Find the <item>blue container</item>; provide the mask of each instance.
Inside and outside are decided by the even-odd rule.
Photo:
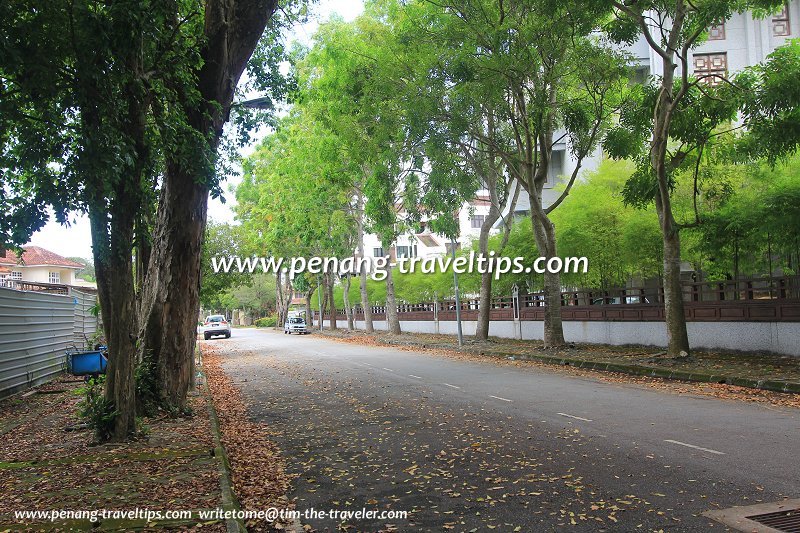
[[[74,375],[96,375],[106,373],[107,359],[102,351],[89,351],[83,352],[67,353],[68,365],[70,372]]]

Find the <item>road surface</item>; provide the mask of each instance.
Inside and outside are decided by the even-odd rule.
[[[292,495],[299,511],[375,509],[408,512],[408,518],[345,520],[321,518],[301,520],[318,531],[336,531],[346,525],[353,531],[547,531],[566,528],[578,531],[722,531],[726,528],[700,515],[707,510],[800,497],[800,410],[668,392],[639,385],[604,382],[537,366],[513,366],[383,347],[349,344],[315,336],[288,336],[269,330],[235,329],[232,338],[207,341],[220,350],[224,370],[244,393],[252,418],[269,425],[271,435],[286,455],[290,472],[298,474]]]

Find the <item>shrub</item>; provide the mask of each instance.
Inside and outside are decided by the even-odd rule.
[[[157,368],[149,352],[137,365],[134,371],[136,392],[137,411],[147,416],[153,416],[157,412],[160,405],[160,401],[157,381],[156,376]]]
[[[114,407],[112,402],[106,399],[104,395],[104,388],[105,376],[89,379],[85,387],[78,388],[76,393],[84,395],[84,399],[78,404],[79,415],[94,432],[97,442],[103,442],[109,439],[113,431],[115,419],[118,413]]]
[[[254,323],[256,327],[272,327],[276,326],[277,322],[277,316],[272,315],[267,317],[256,319]]]

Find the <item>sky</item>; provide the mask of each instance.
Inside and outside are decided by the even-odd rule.
[[[42,247],[66,257],[92,258],[90,229],[88,219],[85,215],[76,214],[69,217],[69,226],[63,226],[51,219],[42,229],[34,234],[29,244]],[[351,21],[363,11],[363,2],[359,0],[320,0],[312,5],[313,14],[310,20],[289,30],[289,39],[309,44],[311,38],[321,22],[329,19],[332,14],[337,13],[346,20]],[[222,185],[227,202],[224,204],[218,200],[209,200],[209,219],[221,222],[233,222],[232,204],[235,200],[229,191],[229,187],[239,182],[240,176],[229,176]],[[246,155],[252,152],[253,146],[242,148],[241,154]]]

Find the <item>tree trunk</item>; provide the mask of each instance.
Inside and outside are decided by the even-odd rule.
[[[664,298],[666,326],[668,335],[668,354],[673,357],[679,356],[682,352],[689,354],[689,345],[680,275],[681,252],[680,247],[679,228],[674,218],[671,202],[669,178],[667,167],[667,151],[674,99],[673,88],[675,65],[670,59],[663,58],[664,75],[661,81],[662,86],[657,100],[650,157],[652,167],[657,180],[658,187],[655,197],[656,208],[662,233],[664,257]]]
[[[354,321],[353,312],[350,303],[349,293],[351,285],[351,278],[349,274],[345,276],[343,291],[343,303],[347,319],[348,328],[349,332],[354,330]]]
[[[134,371],[136,352],[135,338],[136,326],[136,302],[130,248],[120,250],[120,240],[125,240],[127,235],[132,235],[132,227],[123,222],[112,231],[109,248],[101,249],[100,243],[108,240],[106,222],[107,212],[90,209],[90,218],[93,240],[93,248],[99,299],[104,331],[109,352],[109,360],[106,374],[105,397],[113,406],[117,413],[111,438],[116,441],[124,440],[135,432],[136,405]]]
[[[293,296],[293,287],[292,282],[287,276],[286,280],[286,284],[284,294],[284,298],[283,305],[281,311],[282,320],[279,327],[283,328],[283,324],[288,321],[288,314],[290,309],[291,303]]]
[[[142,307],[144,319],[141,330],[141,347],[143,355],[151,355],[156,366],[161,401],[168,407],[183,408],[191,379],[191,369],[196,343],[195,329],[199,311],[201,274],[200,265],[203,237],[206,220],[208,189],[180,166],[169,165],[162,185],[156,229]]]
[[[283,328],[285,323],[282,319],[283,301],[283,293],[281,277],[281,272],[279,271],[275,273],[275,282],[276,286],[275,299],[276,324],[274,329],[278,330]]]
[[[561,313],[561,290],[560,273],[544,272],[544,346],[550,348],[559,347],[565,345]],[[549,259],[557,256],[554,225],[541,207],[541,202],[531,202],[531,216],[535,239],[540,256]]]
[[[327,286],[328,296],[330,311],[330,329],[334,330],[338,329],[337,325],[336,308],[334,297],[334,274],[329,272],[327,275],[329,282]]]
[[[388,264],[386,270],[387,276],[385,281],[386,285],[386,314],[389,332],[398,336],[401,332],[401,328],[397,310],[393,278],[392,269]]]
[[[663,278],[664,290],[665,320],[668,334],[668,355],[673,357],[680,356],[682,352],[689,355],[689,344],[684,305],[681,278],[681,268],[680,237],[674,222],[669,220],[673,218],[658,207],[661,202],[657,202],[657,211],[662,222],[664,279]]]
[[[374,333],[374,328],[372,314],[367,287],[367,273],[366,269],[363,265],[359,272],[360,294],[361,305],[364,317],[365,327],[366,333]],[[358,252],[360,259],[365,259],[364,246],[364,202],[363,193],[359,193],[359,210],[357,226]]]
[[[145,104],[141,88],[132,83],[125,88],[129,106],[125,130],[135,145],[136,156],[133,167],[121,173],[111,185],[111,194],[103,183],[110,178],[103,176],[92,177],[87,182],[87,191],[94,260],[103,327],[108,348],[109,359],[106,371],[105,398],[113,407],[116,413],[110,438],[116,441],[125,440],[136,431],[135,365],[136,360],[137,296],[134,277],[132,252],[136,225],[135,220],[143,205],[143,181],[148,154],[145,138],[146,131]],[[99,118],[89,105],[82,114],[91,134]],[[139,59],[136,54],[129,60],[132,68],[136,68]]]
[[[322,276],[322,283],[319,287],[321,299],[320,307],[319,330],[321,331],[323,330],[323,326],[325,314],[325,309],[327,308],[328,298],[328,294],[326,285],[327,281],[325,276]]]
[[[152,251],[142,303],[141,354],[152,354],[158,370],[159,393],[163,402],[174,407],[185,407],[196,338],[194,333],[199,306],[200,267],[202,243],[206,224],[209,183],[213,181],[215,155],[240,77],[277,5],[276,0],[209,0],[205,2],[204,43],[201,50],[202,64],[196,74],[197,95],[183,96],[182,104],[188,126],[198,135],[189,143],[190,148],[167,158],[158,208]]]
[[[313,313],[311,307],[312,296],[316,289],[312,289],[309,284],[309,288],[307,292],[306,291],[305,303],[307,326],[310,330],[313,326]]]
[[[488,339],[490,323],[490,316],[492,293],[492,280],[493,273],[486,271],[481,274],[481,281],[479,297],[479,312],[475,336],[476,340],[484,341]],[[479,243],[479,253],[485,257],[489,258],[488,242],[491,229],[498,219],[500,214],[497,206],[494,202],[497,197],[496,187],[493,194],[490,190],[490,195],[493,199],[489,212],[480,228]]]

